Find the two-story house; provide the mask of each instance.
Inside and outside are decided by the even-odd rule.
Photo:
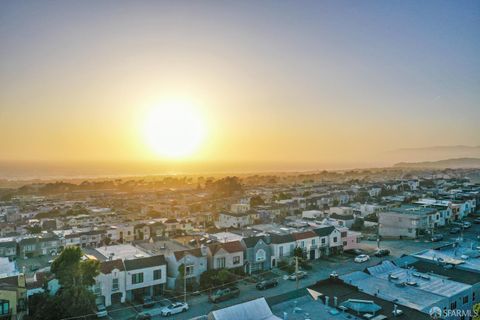
[[[175,251],[170,254],[165,256],[167,263],[167,287],[174,290],[178,285],[178,281],[181,277],[179,269],[182,264],[185,269],[185,275],[187,282],[191,282],[194,278],[197,283],[199,283],[201,274],[207,270],[208,264],[208,255],[206,247],[192,249]]]
[[[245,268],[245,273],[252,274],[253,272],[267,270],[271,268],[271,249],[268,243],[268,238],[263,236],[256,236],[252,237],[242,238],[242,243],[245,248],[244,262]]]
[[[208,246],[208,269],[220,269],[225,268],[230,269],[243,267],[244,261],[244,248],[240,241],[231,241],[233,242],[217,243]]]
[[[271,259],[271,266],[276,267],[280,261],[283,261],[287,259],[292,256],[296,245],[296,241],[291,234],[280,234],[272,233],[268,236],[270,237]]]
[[[126,300],[143,300],[144,297],[158,296],[162,294],[166,283],[167,275],[167,264],[164,255],[156,255],[154,256],[137,258],[124,260],[124,263],[126,275]]]
[[[319,245],[319,238],[317,234],[313,231],[309,230],[310,231],[305,231],[296,233],[292,233],[292,237],[296,240],[296,246],[302,249],[304,253],[304,257],[309,260],[313,260],[319,257],[318,251]]]
[[[101,261],[99,269],[99,275],[95,278],[96,284],[94,287],[94,292],[97,297],[97,303],[102,303],[106,306],[110,306],[114,303],[124,303],[126,299],[126,277],[125,268],[122,260],[120,259]]]

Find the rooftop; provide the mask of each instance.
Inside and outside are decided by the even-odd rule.
[[[437,210],[433,208],[431,208],[415,205],[403,205],[397,208],[392,208],[387,211],[387,212],[391,212],[404,214],[413,215],[418,215],[425,216],[423,215],[433,214],[437,212]]]
[[[102,261],[110,260],[110,256],[113,259],[119,259],[126,260],[137,259],[143,257],[147,257],[152,256],[145,251],[141,250],[141,249],[129,244],[121,244],[119,245],[104,246],[94,249],[87,249],[84,251],[88,254],[92,255],[99,260]]]

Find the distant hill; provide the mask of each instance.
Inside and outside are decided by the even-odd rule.
[[[451,146],[436,146],[420,148],[406,148],[393,150],[386,152],[382,155],[385,160],[391,161],[391,163],[406,162],[423,162],[436,161],[446,159],[469,158],[480,158],[480,146],[453,145]]]
[[[454,159],[450,159],[435,161],[413,162],[401,162],[394,165],[394,167],[401,168],[433,168],[437,169],[452,168],[452,169],[459,168],[480,168],[480,158],[456,158]]]

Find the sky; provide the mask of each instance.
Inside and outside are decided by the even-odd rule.
[[[480,146],[480,1],[474,1],[196,1],[7,1],[0,1],[0,161],[11,164],[28,163],[94,164],[99,163],[167,163],[172,170],[206,162],[213,168],[311,169],[376,166],[394,162],[390,152],[397,149],[457,145]],[[152,110],[166,101],[187,101],[204,126],[204,136],[194,152],[182,158],[172,159],[157,153],[147,141],[144,128]]]

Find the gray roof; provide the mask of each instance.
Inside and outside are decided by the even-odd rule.
[[[125,268],[127,271],[153,267],[158,266],[166,265],[166,261],[164,257],[164,255],[157,255],[155,256],[147,257],[135,259],[128,260],[124,260]]]
[[[252,237],[244,238],[242,239],[245,244],[247,248],[251,248],[255,247],[256,244],[261,240],[266,243],[266,238],[263,236],[259,236],[255,237],[256,236]]]
[[[326,226],[328,227],[323,227],[312,230],[320,237],[322,237],[330,235],[335,229],[335,227],[333,226]]]
[[[295,240],[291,234],[283,234],[281,235],[272,233],[271,235],[270,233],[271,243],[275,244],[279,244],[286,243],[295,242]]]
[[[209,319],[220,320],[230,320],[234,319],[251,320],[282,320],[273,314],[264,297],[253,300],[210,312]]]

